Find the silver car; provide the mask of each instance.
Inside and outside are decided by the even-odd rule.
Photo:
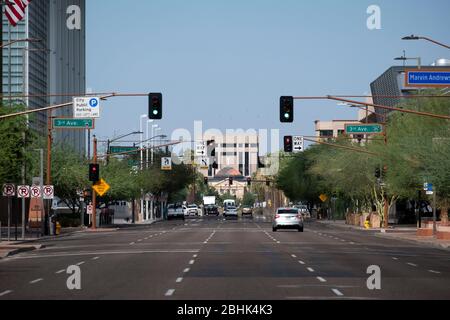
[[[232,206],[228,206],[224,211],[223,216],[226,218],[238,218],[238,212],[236,207]]]
[[[275,218],[273,222],[273,232],[275,232],[279,229],[296,229],[300,232],[304,231],[303,217],[299,209],[293,208],[279,208],[276,213]]]

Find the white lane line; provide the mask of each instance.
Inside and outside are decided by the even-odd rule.
[[[321,277],[317,277],[318,280],[323,283],[327,281],[327,280]]]
[[[190,260],[189,263],[191,265],[193,265],[195,262],[195,260]]]
[[[397,261],[398,260],[400,259],[396,257],[393,257],[392,259]]]
[[[183,270],[184,273],[188,273],[190,270],[190,268],[187,268]]]
[[[427,270],[431,273],[437,274],[441,274],[441,272],[432,270]]]
[[[419,265],[412,263],[406,263],[409,265],[413,267],[417,267]]]
[[[174,294],[175,290],[176,289],[171,289],[166,292],[165,296],[172,296]]]
[[[310,272],[315,272],[313,268],[308,267],[307,270]]]
[[[180,276],[178,279],[177,277],[176,283],[181,283],[183,280],[182,276],[181,278]]]
[[[41,278],[28,282],[31,284],[33,284],[43,281],[43,279]]]
[[[356,244],[354,242],[350,242],[351,246],[352,245]]]
[[[198,256],[196,253],[194,256],[193,254],[193,258],[197,258]]]
[[[297,258],[297,256],[293,254],[291,255],[293,258]]]
[[[93,257],[92,260],[97,260],[101,257]]]
[[[300,264],[305,265],[305,262],[301,261],[299,261]]]
[[[7,290],[5,291],[0,293],[0,297],[4,296],[13,292],[12,290]]]
[[[144,240],[140,239],[138,240],[136,241],[138,242],[142,242]]]
[[[333,293],[334,293],[338,296],[342,296],[345,294],[341,293],[338,289],[332,289]]]
[[[134,245],[135,243],[136,242],[131,242],[130,245]]]
[[[54,274],[60,274],[66,271],[67,270],[63,269],[58,271]]]
[[[341,242],[346,242],[346,240],[341,240]]]
[[[83,261],[78,263],[75,265],[80,266],[82,265],[86,262]]]

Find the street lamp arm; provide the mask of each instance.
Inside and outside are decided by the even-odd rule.
[[[132,132],[128,134],[123,135],[119,137],[115,138],[111,140],[109,140],[109,143],[111,143],[119,140],[129,136],[137,134],[141,134],[143,132],[141,131],[134,131],[136,132]]]
[[[419,38],[433,43],[448,49],[450,49],[450,46],[444,44],[430,38],[426,37],[419,37]]]
[[[20,42],[39,42],[43,41],[40,39],[36,39],[28,38],[26,39],[19,39],[8,42],[4,44],[3,43],[0,45],[0,49],[14,44]]]

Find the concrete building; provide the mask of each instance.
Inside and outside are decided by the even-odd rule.
[[[24,103],[30,109],[42,108],[52,104],[66,103],[72,100],[71,96],[46,97],[47,94],[63,94],[84,93],[86,85],[85,72],[86,65],[85,48],[85,0],[33,0],[26,9],[26,17],[15,27],[11,27],[3,14],[3,43],[12,40],[31,38],[42,40],[38,42],[20,42],[3,49],[3,66],[2,89],[4,95],[30,95],[30,98],[18,98],[15,102]],[[82,154],[85,154],[85,132],[71,130],[59,131],[55,132],[54,140],[55,144],[63,144]],[[29,126],[39,134],[45,135],[47,127],[47,112],[39,112],[29,117]],[[67,21],[73,14],[79,14],[80,25],[75,28],[68,28]],[[61,116],[70,117],[73,110],[69,107],[54,112],[53,116]],[[75,8],[75,11],[67,10]]]
[[[360,121],[356,120],[338,120],[324,121],[316,120],[315,123],[315,127],[316,137],[320,137],[325,139],[330,138],[336,138],[341,135],[345,134],[345,124],[360,124]]]

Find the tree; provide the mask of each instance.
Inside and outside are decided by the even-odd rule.
[[[255,203],[256,199],[256,198],[254,194],[250,192],[246,192],[244,195],[242,202],[242,205],[247,206],[251,206],[253,207]]]

